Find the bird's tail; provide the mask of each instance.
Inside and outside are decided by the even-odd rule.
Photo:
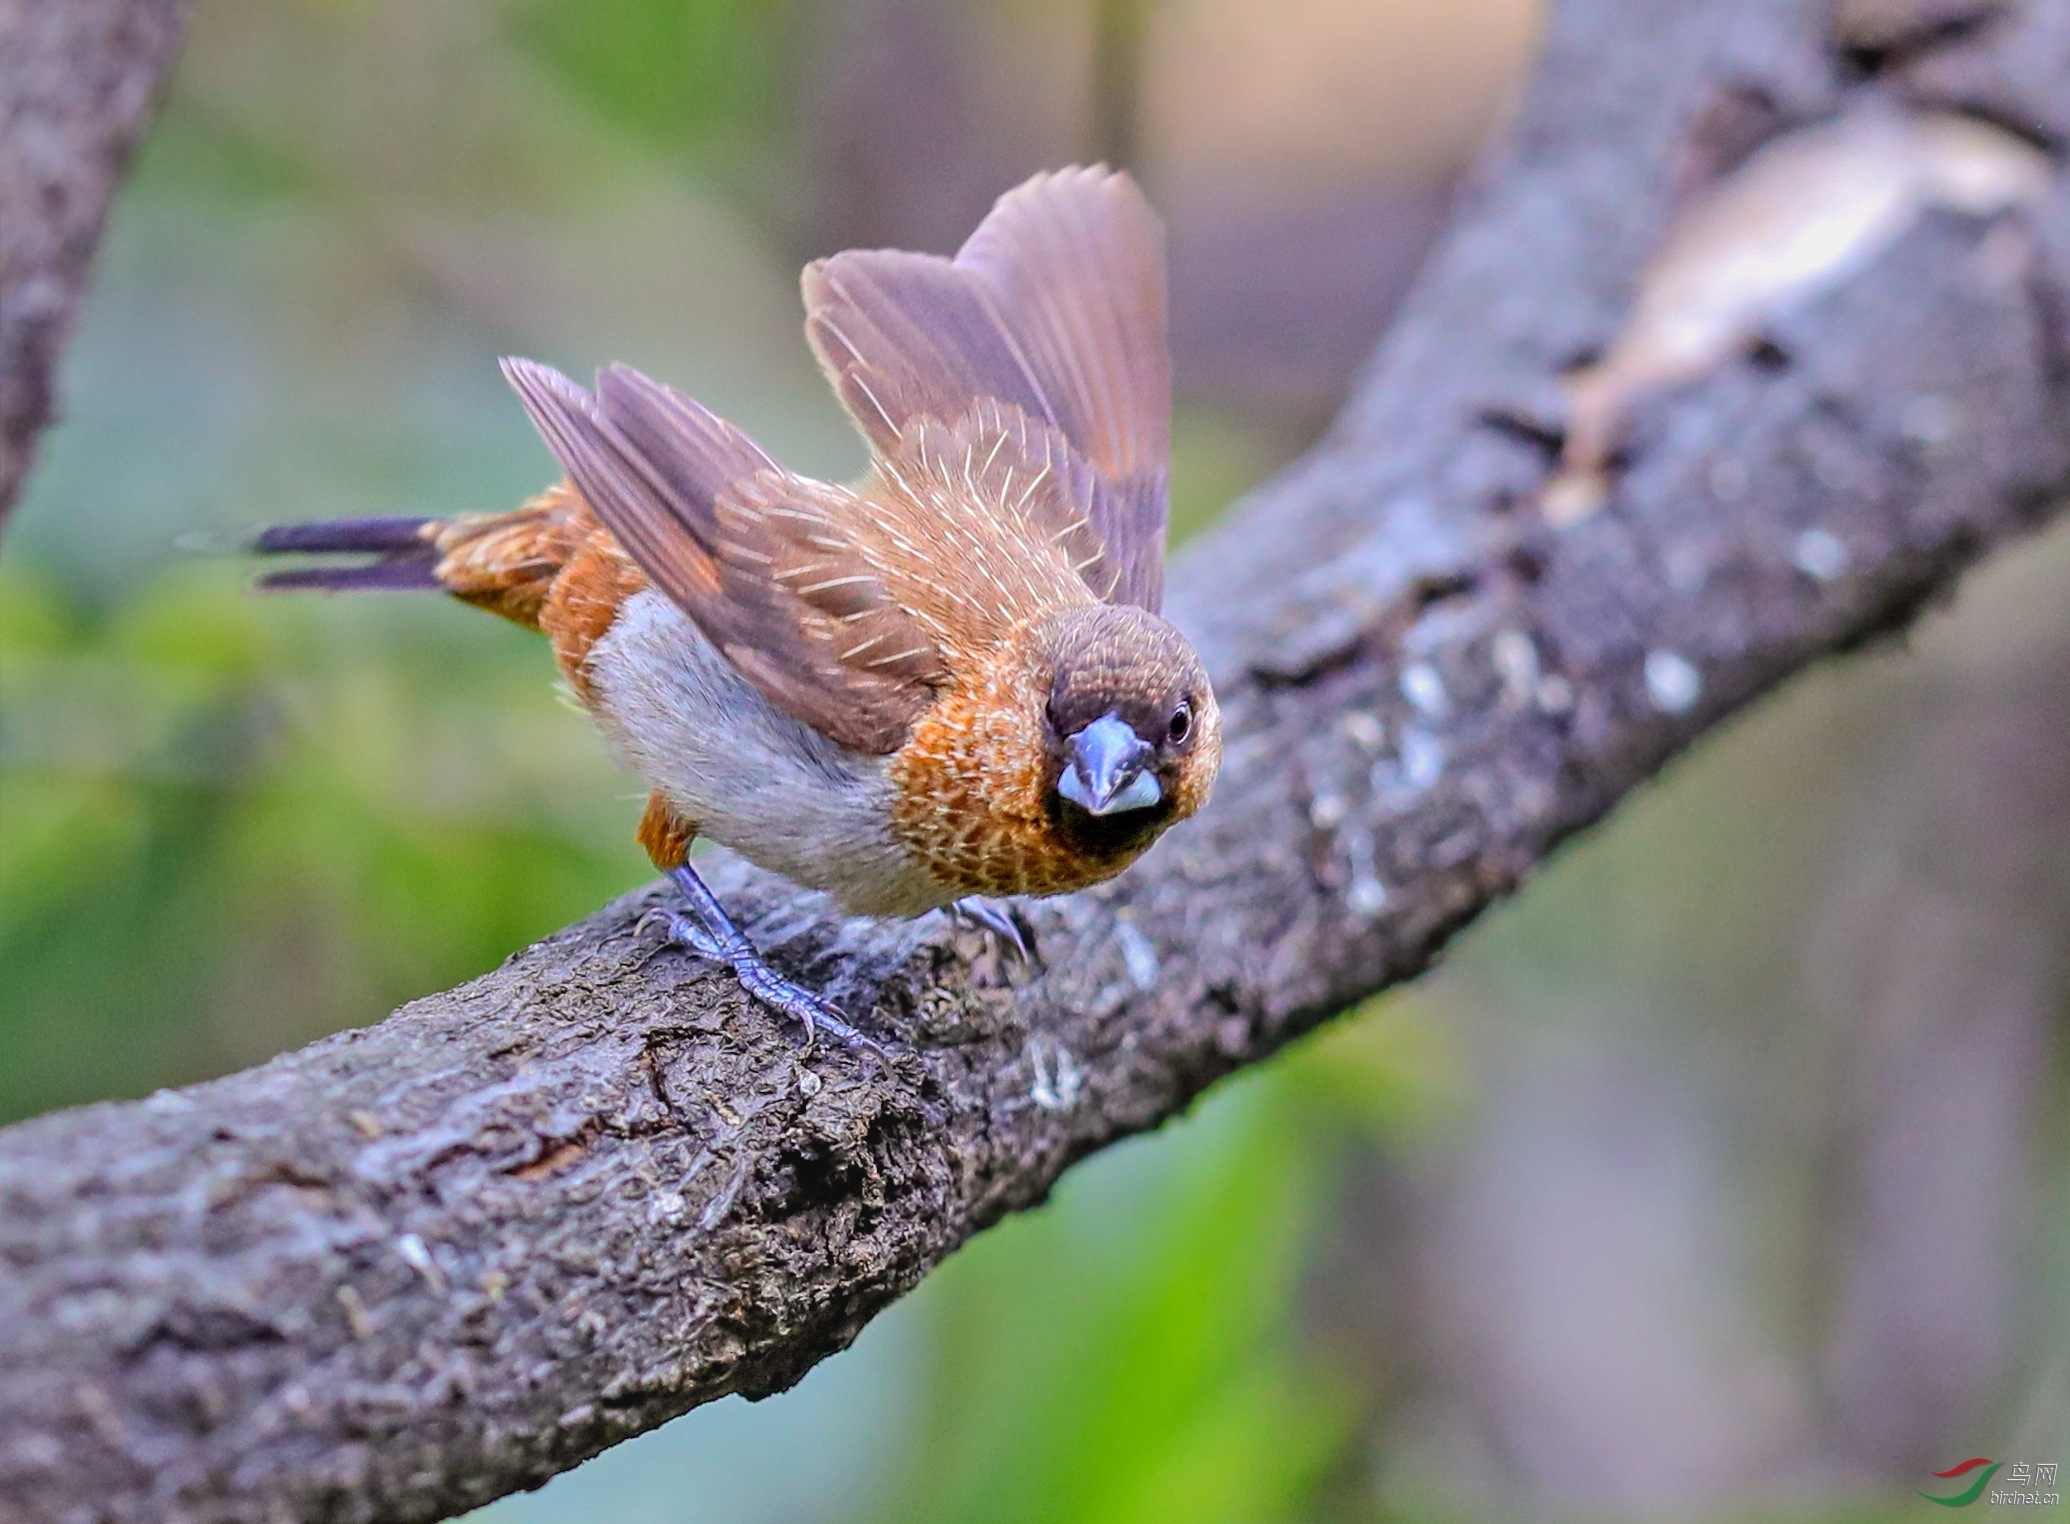
[[[426,518],[385,517],[339,519],[268,526],[253,536],[246,547],[258,556],[303,555],[318,557],[350,556],[354,559],[266,570],[254,585],[262,591],[309,591],[440,590],[437,568],[441,553],[435,540],[440,521]]]
[[[262,572],[254,584],[260,591],[442,591],[536,629],[542,607],[556,577],[597,528],[586,507],[564,486],[555,486],[512,512],[463,515],[449,518],[351,518],[278,525],[261,530],[247,542],[248,551],[261,556],[309,556],[314,562]]]

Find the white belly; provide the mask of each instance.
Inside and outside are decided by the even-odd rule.
[[[648,589],[630,599],[588,660],[598,722],[629,765],[702,833],[760,866],[833,896],[851,913],[908,917],[947,903],[958,896],[910,857],[889,832],[890,804],[884,759],[848,749],[774,707],[710,644],[690,619],[659,593]]]

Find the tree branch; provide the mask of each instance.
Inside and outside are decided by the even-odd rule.
[[[175,58],[192,0],[14,0],[0,9],[0,529],[22,487],[40,434],[54,418],[57,361],[71,331],[110,203],[150,117],[160,84]]]
[[[521,953],[488,977],[249,1072],[141,1102],[68,1111],[0,1132],[0,1509],[20,1520],[428,1520],[535,1483],[705,1400],[784,1389],[975,1231],[1042,1198],[1071,1161],[1176,1114],[1205,1086],[1429,963],[1447,937],[1696,737],[1810,661],[1899,625],[1978,555],[2037,524],[2070,478],[2064,311],[2070,231],[2062,195],[2013,222],[1926,215],[1873,265],[1776,322],[1769,363],[1736,362],[1643,407],[1607,509],[1557,531],[1536,514],[1560,369],[1610,339],[1663,224],[1679,169],[1721,92],[1758,95],[1786,120],[1829,114],[1860,84],[1813,0],[1572,0],[1560,9],[1537,84],[1330,438],[1179,560],[1171,602],[1208,657],[1229,727],[1215,805],[1106,890],[1028,907],[1041,967],[1027,972],[939,926],[841,923],[779,881],[722,861],[714,882],[777,959],[892,1033],[911,1051],[889,1066],[828,1049],[807,1055],[725,976],[640,931],[651,888]],[[1955,99],[2048,128],[2070,93],[2070,0],[2035,0],[1955,39],[1944,76],[1901,49],[1875,88]]]

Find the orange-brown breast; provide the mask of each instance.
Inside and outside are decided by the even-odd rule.
[[[1047,817],[1040,687],[1034,643],[1018,636],[1005,642],[978,678],[948,693],[922,717],[888,766],[893,788],[893,834],[938,877],[961,894],[1042,896],[1072,891],[1110,878],[1127,866],[1136,852],[1096,858],[1075,849],[1061,837]]]

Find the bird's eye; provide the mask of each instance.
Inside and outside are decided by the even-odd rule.
[[[1182,702],[1173,713],[1169,722],[1168,732],[1170,741],[1174,744],[1183,743],[1189,736],[1192,726],[1192,710],[1189,703]]]

